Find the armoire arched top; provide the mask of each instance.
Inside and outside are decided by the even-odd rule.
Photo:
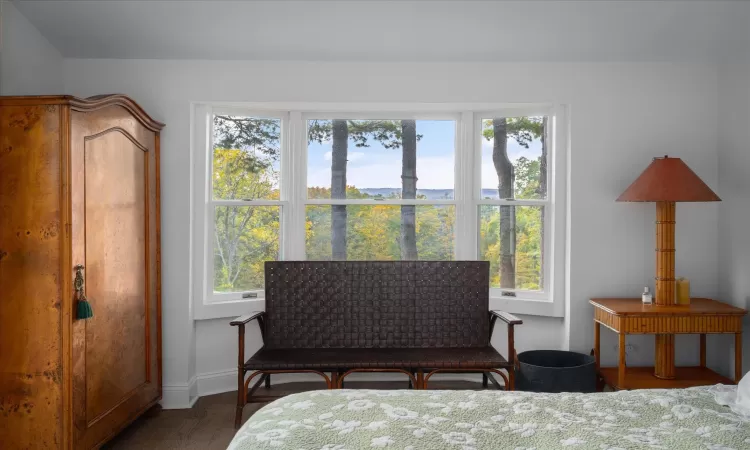
[[[121,106],[130,112],[143,126],[152,131],[157,132],[164,128],[165,124],[155,120],[144,111],[134,100],[127,96],[122,94],[111,94],[109,95],[101,95],[83,98],[68,95],[52,96],[0,97],[0,106],[7,105],[40,104],[65,105],[69,105],[72,110],[86,112],[93,111],[110,106]]]

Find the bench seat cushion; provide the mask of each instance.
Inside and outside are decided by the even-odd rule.
[[[508,367],[508,361],[492,347],[459,348],[338,348],[310,349],[275,349],[262,348],[246,362],[245,368],[249,370],[310,370],[327,371],[341,369],[366,368],[399,368],[404,369],[417,368],[426,369],[475,368],[484,369]]]

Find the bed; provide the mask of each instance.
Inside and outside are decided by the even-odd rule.
[[[750,449],[750,420],[716,401],[716,386],[684,389],[624,391],[586,394],[567,393],[557,394],[486,391],[364,390],[337,390],[315,391],[290,395],[267,405],[254,414],[240,429],[229,446],[229,450],[285,449],[332,450],[383,448],[406,450],[433,449],[548,449],[579,448],[605,450],[630,449],[707,449],[711,450]],[[737,388],[719,386],[723,393]]]

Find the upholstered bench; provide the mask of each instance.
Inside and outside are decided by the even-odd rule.
[[[340,387],[345,377],[354,372],[400,372],[406,374],[416,389],[426,389],[429,378],[436,373],[474,372],[484,374],[484,385],[489,377],[495,385],[500,386],[491,373],[503,377],[505,389],[514,389],[514,326],[523,322],[508,313],[489,310],[489,263],[479,261],[443,262],[404,261],[400,262],[321,262],[293,261],[288,262],[266,262],[265,267],[265,312],[256,312],[237,318],[230,323],[239,330],[238,379],[238,399],[235,425],[239,426],[244,405],[249,402],[266,402],[276,397],[253,395],[264,381],[269,386],[270,375],[280,373],[315,373],[323,377],[329,390]],[[258,321],[264,346],[246,361],[244,354],[245,325],[254,320]],[[506,359],[492,347],[490,340],[497,317],[508,325],[508,353]],[[249,384],[259,375],[255,385]]]

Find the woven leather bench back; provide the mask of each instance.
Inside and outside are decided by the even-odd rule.
[[[274,261],[265,263],[266,303],[267,314],[265,344],[266,348],[416,348],[439,347],[483,347],[489,344],[489,263],[480,261],[442,262],[359,262]]]

